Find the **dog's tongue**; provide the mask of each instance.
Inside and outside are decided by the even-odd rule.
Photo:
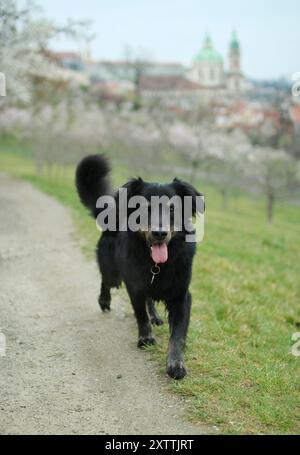
[[[165,263],[168,259],[168,251],[167,244],[163,243],[165,244],[156,244],[151,246],[151,256],[154,262],[159,264],[160,263]]]

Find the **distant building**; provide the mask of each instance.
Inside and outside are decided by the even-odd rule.
[[[94,61],[86,56],[71,52],[60,52],[52,53],[58,64],[72,75],[83,75],[88,79],[95,89],[110,96],[121,96],[134,91],[138,86],[140,93],[146,103],[154,99],[172,107],[191,108],[201,103],[206,103],[229,99],[238,98],[246,92],[251,86],[243,74],[241,66],[241,56],[240,45],[236,33],[233,32],[229,46],[227,71],[225,70],[223,57],[214,47],[211,37],[207,34],[204,39],[203,46],[193,60],[191,67],[187,67],[179,63],[118,60],[120,61]]]
[[[296,104],[296,103],[290,106],[289,112],[291,120],[292,120],[295,132],[299,133],[300,131],[300,104]]]
[[[202,91],[202,87],[201,85],[182,76],[171,75],[167,76],[152,76],[143,75],[140,80],[140,88],[144,101],[148,104],[159,102],[159,103],[169,107],[178,107],[184,109],[188,109],[197,106],[199,96],[201,96]]]
[[[241,65],[241,58],[240,45],[236,33],[233,32],[229,46],[228,59],[228,71],[226,72],[224,68],[224,63],[222,55],[214,48],[212,40],[210,36],[206,35],[202,48],[199,53],[195,56],[191,70],[187,72],[187,77],[199,84],[205,89],[211,90],[222,89],[234,93],[239,94],[245,91],[250,87],[242,72]]]
[[[191,67],[187,68],[176,79],[172,73],[166,74],[161,73],[153,77],[149,73],[142,81],[141,89],[144,95],[147,100],[152,97],[161,97],[165,104],[173,105],[178,104],[182,107],[183,105],[192,107],[200,103],[206,103],[237,99],[243,95],[252,87],[250,83],[243,74],[241,66],[241,56],[240,45],[236,33],[233,32],[229,46],[227,72],[224,66],[224,61],[222,55],[215,49],[210,34],[205,36],[202,48],[194,58]]]
[[[187,77],[195,82],[199,84],[204,88],[210,89],[221,88],[225,88],[225,79],[223,63],[223,59],[221,55],[214,48],[211,38],[208,34],[204,40],[203,46],[201,50],[195,57],[192,66],[191,70],[187,72]]]
[[[57,69],[53,73],[47,74],[47,78],[66,81],[66,82],[73,83],[79,86],[88,86],[90,83],[90,79],[85,73],[85,68],[83,60],[79,54],[74,52],[59,52],[45,51],[45,56],[53,63],[57,65]]]
[[[60,64],[60,66],[68,70],[83,72],[84,70],[84,63],[82,58],[80,54],[79,53],[71,52],[55,52],[53,53],[52,54],[53,58]]]
[[[115,61],[103,61],[85,61],[85,70],[93,82],[106,82],[110,81],[129,82],[135,83],[134,82],[136,75],[137,67],[140,67],[140,71],[142,75],[155,77],[158,76],[185,76],[186,68],[182,65],[178,63],[167,63],[151,62],[147,61],[143,62],[135,62],[123,60]]]
[[[226,83],[227,89],[231,92],[239,93],[246,91],[250,88],[250,83],[248,82],[243,74],[241,66],[241,55],[240,46],[239,42],[237,38],[236,32],[233,32],[229,48],[229,70],[226,76]]]

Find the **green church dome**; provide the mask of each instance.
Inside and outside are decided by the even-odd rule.
[[[214,49],[212,41],[210,36],[208,35],[204,38],[204,43],[202,48],[200,52],[195,56],[194,60],[197,62],[205,61],[218,62],[222,62],[222,58],[221,54]]]

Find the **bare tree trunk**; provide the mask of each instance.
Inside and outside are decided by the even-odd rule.
[[[191,184],[194,184],[195,182],[196,177],[199,163],[198,159],[193,159],[191,164],[190,181]]]
[[[36,157],[35,160],[36,173],[39,177],[40,176],[43,174],[43,164],[41,159],[39,158],[41,157]]]
[[[228,206],[228,190],[226,188],[222,188],[221,191],[221,209],[226,209]]]
[[[64,181],[66,178],[66,173],[67,165],[62,165],[62,177]]]
[[[46,174],[47,178],[50,178],[52,174],[52,167],[51,163],[47,162],[45,167],[46,169]]]
[[[267,196],[267,217],[268,223],[272,224],[273,219],[274,205],[275,200],[274,195],[273,193],[269,193]]]

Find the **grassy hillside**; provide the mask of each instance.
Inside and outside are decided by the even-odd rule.
[[[277,206],[273,225],[266,225],[263,200],[250,200],[243,196],[235,197],[225,211],[220,209],[220,200],[215,190],[199,181],[198,188],[205,193],[207,210],[205,220],[205,239],[199,246],[194,268],[192,287],[193,305],[190,331],[186,357],[189,376],[181,382],[170,381],[170,388],[180,394],[190,398],[193,419],[217,425],[219,433],[300,433],[300,357],[295,357],[291,354],[292,334],[300,330],[297,326],[300,321],[300,281],[299,277],[300,249],[300,208]],[[28,180],[45,192],[71,208],[77,227],[77,236],[86,253],[92,257],[98,235],[94,222],[80,204],[74,189],[74,169],[69,168],[63,176],[59,168],[53,176],[37,177],[29,153],[20,153],[10,144],[5,144],[0,147],[0,170]],[[159,344],[151,350],[164,372],[168,330],[166,323],[163,327],[155,329]],[[113,177],[115,184],[122,183],[130,173],[126,168],[115,167]]]

